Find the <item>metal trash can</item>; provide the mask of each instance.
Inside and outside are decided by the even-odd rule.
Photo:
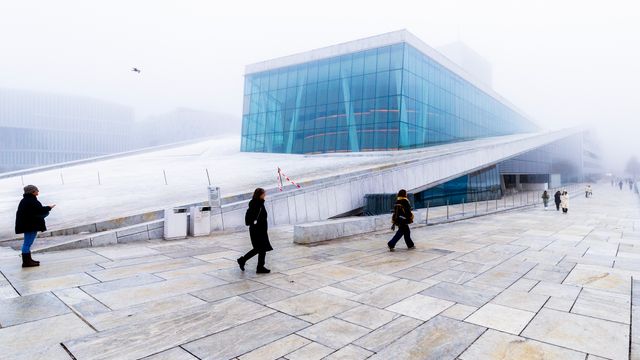
[[[211,231],[211,206],[193,206],[190,208],[189,231],[189,235],[194,236],[205,236],[210,235]]]
[[[171,208],[164,210],[164,239],[167,240],[178,239],[182,239],[187,237],[187,221],[188,209],[185,207]]]

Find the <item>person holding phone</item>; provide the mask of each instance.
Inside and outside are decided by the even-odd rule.
[[[256,272],[260,274],[266,274],[271,272],[265,266],[266,252],[273,250],[268,237],[268,218],[266,209],[264,205],[266,194],[265,190],[261,188],[256,188],[250,201],[245,216],[245,223],[249,228],[252,249],[243,256],[237,259],[240,269],[244,272],[246,261],[258,254],[258,263]]]
[[[42,232],[47,230],[45,222],[45,218],[56,205],[44,206],[36,199],[39,194],[39,189],[34,185],[28,185],[23,188],[24,192],[23,197],[19,204],[16,214],[15,230],[16,234],[24,234],[24,241],[22,247],[22,267],[32,267],[39,266],[40,262],[32,259],[30,250],[37,236],[37,232]]]

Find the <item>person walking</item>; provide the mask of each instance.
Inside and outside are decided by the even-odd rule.
[[[567,214],[568,213],[569,199],[568,193],[569,192],[565,191],[562,193],[561,200],[561,205],[563,214]]]
[[[550,197],[547,191],[546,189],[541,196],[543,203],[543,204],[545,211],[548,207],[548,202]]]
[[[623,182],[621,179],[618,184],[619,185],[619,189],[622,190],[623,186]]]
[[[562,193],[558,190],[554,195],[554,201],[556,206],[556,210],[558,211],[560,210],[561,198]]]
[[[249,228],[252,249],[243,256],[237,259],[240,269],[244,272],[246,262],[254,256],[258,254],[258,261],[256,273],[263,274],[271,273],[265,266],[266,252],[273,250],[268,237],[268,218],[266,209],[264,205],[266,196],[265,190],[261,188],[256,188],[250,201],[245,216],[245,223]]]
[[[591,185],[587,185],[587,187],[585,189],[585,197],[588,198],[591,196],[592,196],[592,190]]]
[[[31,252],[31,248],[39,232],[47,231],[45,219],[56,205],[44,206],[36,199],[39,194],[39,189],[33,185],[28,185],[23,188],[24,191],[23,198],[20,202],[16,213],[15,230],[15,234],[24,234],[24,239],[22,247],[22,267],[32,267],[39,266],[40,262],[32,259]]]
[[[396,244],[403,235],[408,249],[414,249],[415,245],[410,236],[410,231],[409,224],[413,223],[413,218],[414,218],[411,205],[407,197],[407,193],[405,189],[401,189],[398,193],[392,216],[392,229],[393,231],[397,225],[398,229],[396,233],[388,243],[389,250],[393,252]]]

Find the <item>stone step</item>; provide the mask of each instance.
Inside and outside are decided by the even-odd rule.
[[[162,238],[163,234],[163,220],[155,220],[153,221],[101,232],[46,237],[37,239],[32,248],[32,253],[39,253],[51,251],[65,250],[83,248],[111,245],[121,243],[128,243],[136,241],[142,241]],[[8,241],[3,241],[0,245],[19,250],[22,245],[22,240],[12,240]]]

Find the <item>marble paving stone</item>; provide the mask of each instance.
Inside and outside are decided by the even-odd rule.
[[[509,287],[510,290],[523,291],[529,292],[534,286],[538,284],[538,282],[540,281],[523,278],[521,278]]]
[[[562,283],[568,274],[568,272],[546,271],[548,270],[533,269],[523,276],[525,278],[535,280],[551,282],[558,283]]]
[[[271,287],[266,288],[258,290],[248,293],[241,295],[245,299],[261,304],[265,305],[280,301],[285,299],[296,295],[297,294],[288,291]]]
[[[455,304],[447,309],[441,313],[441,315],[449,317],[453,319],[459,320],[463,320],[477,310],[478,308],[461,304]]]
[[[449,283],[462,284],[476,277],[477,274],[460,271],[454,270],[445,270],[429,278],[433,280],[449,282]]]
[[[535,313],[494,304],[488,303],[464,320],[467,322],[498,330],[514,334],[519,334],[529,322],[534,317]]]
[[[133,245],[122,245],[118,246],[93,248],[89,250],[109,259],[114,260],[126,259],[131,258],[137,258],[158,255],[162,254],[159,251],[145,246]]]
[[[629,326],[623,324],[543,308],[535,317],[522,333],[522,336],[579,351],[612,359],[627,359],[629,354]]]
[[[164,279],[172,279],[185,276],[191,275],[195,275],[205,273],[209,273],[221,269],[235,268],[238,266],[236,261],[225,259],[219,259],[202,265],[198,265],[189,267],[185,267],[178,269],[155,273],[155,275]]]
[[[92,277],[84,273],[78,273],[76,274],[64,275],[62,276],[46,278],[24,282],[13,282],[13,284],[21,295],[26,295],[69,288],[91,284],[99,282]]]
[[[528,249],[524,246],[501,244],[494,244],[489,246],[472,252],[457,259],[461,261],[471,262],[489,265],[496,265],[522,251]]]
[[[552,360],[584,360],[585,354],[583,353],[547,344],[513,335],[500,332],[491,329],[487,331],[460,356],[460,360],[495,359],[504,359],[535,360],[539,359]]]
[[[119,267],[91,272],[90,274],[101,281],[107,281],[120,279],[129,277],[143,273],[152,273],[161,272],[199,265],[207,264],[207,262],[192,258],[178,258],[180,259],[163,260],[150,263],[145,263]]]
[[[416,281],[420,281],[430,277],[438,273],[438,271],[419,267],[413,267],[406,269],[390,274],[393,276],[400,278],[412,280]]]
[[[372,360],[386,360],[390,359],[399,360],[409,359],[414,360],[422,359],[427,360],[454,359],[459,355],[485,331],[485,328],[440,316],[437,316],[403,336],[400,337],[396,336],[396,341],[386,347],[370,358]]]
[[[387,310],[426,321],[437,315],[453,305],[455,304],[452,302],[424,295],[416,294],[388,307]]]
[[[409,317],[401,316],[354,342],[354,344],[374,352],[378,352],[390,344],[411,331],[423,323],[422,321]],[[393,336],[388,335],[393,333]]]
[[[315,323],[358,306],[358,303],[345,299],[318,291],[315,291],[299,295],[277,302],[270,304],[269,307],[312,323]]]
[[[8,284],[4,284],[0,285],[0,299],[7,299],[15,297],[18,297],[19,295],[11,285],[7,283]]]
[[[293,334],[263,346],[239,357],[240,360],[276,360],[310,343],[310,341],[297,335]]]
[[[563,283],[565,284],[581,286],[586,288],[590,288],[626,294],[631,294],[631,277],[616,270],[599,266],[586,265],[578,264],[570,273]]]
[[[147,360],[196,360],[198,359],[180,347],[176,347],[144,358],[142,359]]]
[[[549,300],[545,303],[544,307],[546,308],[567,312],[569,312],[573,306],[575,301],[567,299],[554,297],[553,296],[549,298]]]
[[[21,268],[21,261],[16,261],[11,269],[1,269],[8,279],[12,281],[25,282],[68,275],[100,269],[102,269],[94,263],[107,259],[97,255],[77,257],[73,257],[65,260],[53,263],[46,263],[46,260],[39,254],[33,256],[42,262],[42,266],[33,268]]]
[[[4,328],[15,325],[42,319],[64,314],[71,312],[69,308],[55,296],[50,293],[40,293],[38,294],[30,295],[2,300],[0,300],[0,326]]]
[[[348,345],[343,348],[333,353],[325,358],[327,360],[361,360],[366,359],[372,355],[373,353],[369,351],[359,347],[352,345]]]
[[[297,293],[303,293],[333,284],[336,281],[324,277],[306,273],[301,273],[292,275],[279,277],[276,278],[260,277],[253,279],[254,280],[270,286]]]
[[[321,344],[315,342],[311,342],[311,343],[285,356],[287,360],[319,360],[324,358],[328,355],[335,351],[335,350]]]
[[[210,253],[202,254],[195,256],[194,257],[198,259],[206,261],[210,261],[219,259],[223,258],[236,261],[235,260],[244,254],[241,253],[237,251],[221,251],[217,252],[214,252]]]
[[[336,316],[338,318],[374,330],[400,316],[392,312],[388,311],[365,305],[361,305]]]
[[[96,300],[85,292],[79,288],[70,288],[54,291],[53,294],[59,299],[66,304],[70,306],[85,302],[94,301]]]
[[[564,284],[558,284],[544,281],[540,281],[530,292],[535,294],[539,294],[569,300],[575,300],[580,292],[580,287]]]
[[[381,308],[385,308],[397,302],[417,293],[429,288],[430,284],[403,279],[398,280],[361,294],[353,298],[353,300],[369,305],[375,306]]]
[[[119,309],[151,301],[200,290],[221,285],[225,283],[224,281],[205,275],[192,276],[174,279],[161,282],[144,285],[133,288],[126,288],[98,294],[93,296],[98,300],[112,309]]]
[[[262,289],[266,287],[264,284],[249,280],[241,281],[212,287],[204,290],[193,292],[191,293],[195,296],[206,301],[211,302],[235,296]]]
[[[622,294],[602,291],[593,289],[584,288],[581,292],[571,310],[572,313],[580,314],[607,320],[630,324],[630,301],[628,297]]]
[[[97,283],[90,285],[82,286],[81,289],[89,294],[94,295],[110,291],[138,286],[163,281],[163,279],[152,274],[144,273],[121,279]]]
[[[326,287],[319,288],[318,291],[331,295],[347,299],[349,299],[357,295],[358,294],[354,293],[341,289],[331,286],[324,286]]]
[[[78,359],[136,359],[160,352],[228,329],[233,327],[271,314],[273,311],[265,307],[237,297],[218,302],[206,304],[165,314],[143,323],[120,327],[100,332],[96,334],[63,342],[67,349]]]
[[[338,265],[330,265],[326,266],[323,266],[313,270],[312,274],[321,276],[338,281],[343,281],[366,274],[366,272],[361,270],[354,269],[349,267]]]
[[[370,332],[369,329],[335,318],[330,318],[298,332],[299,335],[334,349],[338,349],[345,346]]]
[[[182,347],[200,359],[231,359],[261,347],[267,344],[287,336],[295,332],[308,326],[308,323],[282,313],[275,313],[232,328],[183,345]]]
[[[158,316],[177,311],[179,309],[185,309],[205,304],[206,302],[191,295],[187,294],[183,294],[177,296],[148,302],[118,310],[88,315],[84,317],[90,324],[100,331],[102,331],[120,326],[149,321]]]
[[[128,266],[146,263],[151,263],[164,260],[169,260],[172,259],[164,255],[152,255],[148,256],[138,257],[133,258],[129,258],[98,263],[99,266],[105,269],[108,269],[118,267]]]
[[[537,312],[545,303],[548,300],[549,296],[521,291],[507,289],[495,297],[491,302],[496,304],[533,312]]]
[[[365,275],[355,278],[334,284],[334,287],[341,288],[341,289],[356,293],[362,293],[373,289],[392,282],[398,279],[392,276],[382,274],[374,273],[370,273]]]
[[[71,339],[87,335],[94,331],[74,314],[66,314],[40,320],[0,329],[0,356],[7,359],[13,359],[21,357],[28,359],[37,359],[45,353],[53,352],[60,353],[54,349],[49,347],[59,347],[59,343]],[[40,356],[30,357],[27,356],[35,356],[34,352]]]
[[[491,300],[497,293],[489,292],[463,285],[442,282],[431,287],[421,292],[421,294],[455,302],[470,306],[480,307]]]
[[[47,360],[70,360],[71,358],[61,345],[58,343],[52,343],[50,344],[42,344],[35,347],[28,348],[18,353],[7,354],[6,358],[3,353],[0,359],[21,360],[45,359]]]

